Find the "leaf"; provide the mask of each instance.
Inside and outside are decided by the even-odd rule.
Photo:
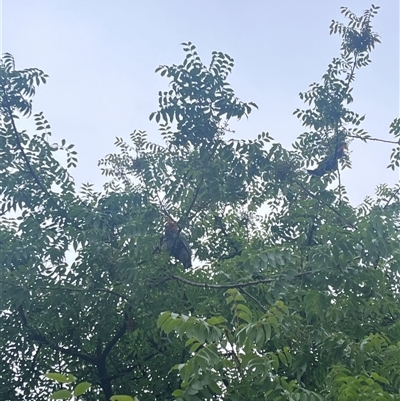
[[[292,363],[293,359],[292,355],[290,354],[289,349],[290,348],[286,347],[284,349],[284,353],[287,359],[288,366],[289,365]]]
[[[374,380],[379,382],[382,383],[389,385],[389,381],[386,378],[379,375],[375,372],[373,372],[372,371],[371,376]]]
[[[232,296],[230,296],[226,298],[226,302],[228,305],[234,301],[234,297]]]
[[[180,389],[177,389],[173,391],[172,395],[177,398],[179,397],[183,397],[184,393],[184,391]]]
[[[240,312],[236,315],[240,318],[248,323],[251,323],[251,315],[250,317],[247,313],[243,312]]]
[[[272,365],[275,370],[278,371],[279,367],[279,361],[278,357],[274,354],[270,354],[272,361]]]
[[[192,326],[193,332],[193,336],[197,338],[197,339],[200,343],[204,343],[206,341],[207,335],[207,330],[205,326],[201,324],[196,324]]]
[[[245,302],[245,298],[239,293],[237,293],[237,295],[235,297],[235,301],[239,302],[237,301]]]
[[[220,395],[222,394],[222,390],[221,389],[216,382],[213,381],[209,383],[208,386],[215,394]]]
[[[46,373],[45,376],[46,377],[50,379],[54,380],[60,383],[71,383],[75,381],[76,379],[72,374],[68,374],[66,375],[58,373],[53,373],[49,372],[51,373]]]
[[[70,391],[66,390],[58,390],[50,395],[50,399],[56,399],[54,400],[61,399],[68,399],[72,397],[72,393]]]
[[[263,326],[265,333],[265,341],[269,341],[271,337],[272,329],[270,324],[266,323]]]
[[[167,320],[171,315],[171,312],[167,311],[161,314],[157,320],[157,327],[160,328],[164,325]]]
[[[227,320],[222,316],[215,316],[207,320],[207,323],[211,325],[216,325],[224,323],[226,323]]]
[[[182,320],[183,319],[170,317],[165,323],[162,328],[165,333],[168,334],[174,330],[175,330],[183,323]]]
[[[249,316],[253,315],[252,314],[252,313],[249,308],[246,305],[240,304],[235,307],[237,308],[235,309],[240,310],[244,312]]]
[[[266,337],[265,332],[262,326],[258,326],[257,329],[257,333],[256,335],[255,342],[258,348],[262,348],[265,344],[266,340]]]
[[[79,396],[83,394],[91,387],[91,383],[87,382],[81,382],[76,386],[74,390],[74,394],[75,396]]]
[[[114,395],[110,397],[110,400],[113,401],[138,401],[137,397],[133,397],[126,395]]]
[[[197,342],[195,343],[191,346],[189,350],[191,353],[195,353],[203,344],[204,343]]]

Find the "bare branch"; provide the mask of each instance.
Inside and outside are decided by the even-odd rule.
[[[105,360],[113,347],[125,333],[127,329],[127,323],[125,320],[122,325],[118,331],[115,335],[106,346],[99,359],[105,361]]]
[[[371,137],[365,138],[359,135],[353,135],[347,134],[346,136],[351,138],[360,139],[364,141],[376,141],[380,142],[389,143],[397,145],[400,143],[397,141],[386,140],[378,138],[373,138]]]
[[[245,294],[255,302],[262,310],[266,312],[267,310],[268,312],[268,309],[262,305],[260,301],[252,295],[249,293],[244,289],[242,289],[242,292]]]
[[[196,287],[208,289],[222,289],[239,288],[243,288],[253,286],[260,284],[270,283],[276,281],[278,277],[257,280],[246,282],[242,282],[227,284],[214,284],[194,282],[183,277],[171,274],[165,277],[169,279],[173,279],[186,284]],[[293,276],[295,278],[303,277],[307,275],[315,274],[320,273],[319,269],[318,271],[311,271],[301,272]],[[251,297],[248,293],[247,295]]]
[[[194,282],[185,278],[172,274],[169,277],[176,280],[195,287],[198,287],[214,289],[222,289],[237,288],[241,288],[260,284],[261,283],[269,283],[274,281],[274,279],[264,279],[248,282],[243,283],[225,284],[214,284],[202,283]]]

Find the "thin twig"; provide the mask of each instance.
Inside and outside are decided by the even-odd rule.
[[[113,347],[118,342],[120,338],[122,338],[125,333],[127,329],[127,325],[126,321],[124,321],[117,333],[115,335],[106,346],[99,359],[100,360],[105,361],[105,360]]]
[[[140,362],[139,362],[124,370],[112,375],[108,376],[108,378],[111,382],[112,381],[120,377],[122,377],[132,372],[133,370],[138,368],[141,364],[142,363],[147,361],[158,355],[158,353],[151,353],[141,359]]]
[[[299,182],[297,181],[293,181],[310,196],[314,199],[318,201],[323,205],[327,207],[331,210],[349,225],[351,228],[356,229],[357,229],[357,227],[351,223],[347,221],[346,220],[342,214],[332,206],[320,199],[314,194],[306,188]]]
[[[72,288],[60,286],[58,287],[50,287],[40,286],[36,287],[30,286],[32,287],[23,287],[28,290],[33,290],[38,289],[48,291],[57,291],[64,290],[72,292],[79,292],[84,291],[88,293],[89,289],[80,287],[70,287]],[[130,300],[130,298],[111,290],[100,288],[94,288],[90,290],[94,290],[96,291],[110,294],[128,301]],[[18,288],[21,286],[17,284],[3,280],[0,280],[0,283],[13,286]]]
[[[200,190],[202,187],[204,180],[204,175],[202,175],[197,187],[195,191],[195,193],[191,203],[189,206],[188,210],[185,212],[184,216],[184,220],[188,218],[190,213],[194,206],[199,194]],[[214,147],[210,153],[208,159],[207,157],[206,163],[210,162],[213,157],[218,149],[219,143],[216,143]],[[195,217],[196,215],[198,213],[195,213]]]
[[[79,358],[87,362],[91,363],[95,363],[95,359],[89,355],[84,354],[76,350],[62,347],[57,344],[53,344],[37,330],[31,326],[27,319],[26,314],[21,305],[18,309],[23,325],[30,333],[33,340],[37,341],[41,344],[45,345],[52,349],[60,352],[67,355]]]
[[[231,352],[236,362],[239,374],[241,375],[239,376],[243,376],[243,374],[241,365],[241,361],[238,356],[236,352],[236,348],[235,346],[230,339],[229,333],[228,330],[224,329],[226,338],[229,343],[231,350]]]
[[[381,142],[394,144],[398,145],[399,143],[398,141],[384,140],[384,139],[368,137],[366,138],[359,135],[354,135],[348,134],[345,136],[352,138],[360,139],[364,141],[376,141]]]
[[[395,196],[397,196],[400,191],[400,184],[396,191],[394,191],[394,192],[388,200],[386,204],[383,208],[384,209],[386,208]]]
[[[252,299],[262,310],[266,312],[267,310],[268,312],[268,309],[262,305],[260,301],[252,295],[249,293],[244,289],[242,289],[242,292]]]
[[[184,283],[195,287],[215,289],[243,288],[260,284],[270,283],[276,280],[276,278],[263,279],[247,282],[236,283],[228,284],[212,284],[195,282],[179,276],[172,274],[168,276],[168,277]],[[316,272],[308,271],[310,272],[303,272],[296,275],[293,277],[301,277],[305,275],[316,273]]]
[[[184,218],[183,220],[187,219],[192,209],[193,208],[196,201],[204,180],[204,178],[202,177],[195,191],[195,193],[191,203],[189,206],[189,207],[184,216]]]
[[[274,279],[263,279],[255,281],[247,282],[243,283],[225,284],[214,284],[202,283],[194,282],[185,278],[172,274],[169,277],[176,280],[192,286],[197,287],[215,289],[241,288],[249,286],[256,285],[262,283],[269,283],[274,281]]]
[[[356,67],[357,61],[357,52],[354,57],[354,62],[346,84],[345,93],[348,92],[350,85],[351,82],[355,74],[354,73]]]

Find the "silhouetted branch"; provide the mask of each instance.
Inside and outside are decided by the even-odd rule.
[[[363,137],[359,135],[352,135],[348,134],[345,136],[349,137],[363,140],[364,141],[376,141],[381,142],[394,144],[398,145],[399,143],[398,141],[384,140],[384,139],[368,137]]]
[[[83,360],[90,363],[95,364],[96,359],[90,355],[84,354],[76,350],[70,348],[66,348],[62,347],[57,344],[54,344],[50,341],[41,333],[36,329],[31,326],[29,322],[26,313],[21,304],[17,309],[21,319],[23,326],[28,330],[30,334],[30,338],[34,341],[40,342],[39,344],[47,346],[52,349],[60,352],[66,355],[75,357]]]
[[[273,278],[256,280],[248,282],[235,283],[227,284],[215,284],[201,283],[195,282],[179,276],[172,274],[168,276],[168,277],[189,285],[196,287],[204,288],[217,289],[243,288],[260,284],[270,283],[276,281],[278,278]],[[310,272],[306,272],[300,273],[293,277],[301,277],[305,275],[316,273],[316,272],[308,271]]]
[[[262,305],[260,301],[252,295],[246,291],[247,290],[242,289],[242,292],[252,299],[263,311],[268,311],[268,309]]]
[[[100,358],[101,360],[105,360],[113,347],[125,333],[127,329],[127,324],[125,320],[122,325],[118,331],[115,335],[106,346],[103,351]]]

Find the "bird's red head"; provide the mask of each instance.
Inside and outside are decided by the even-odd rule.
[[[169,218],[166,224],[165,228],[173,232],[177,232],[178,230],[178,228],[175,222],[170,218]]]
[[[342,142],[338,144],[336,148],[336,156],[337,158],[341,158],[345,153],[346,150],[348,150],[348,147],[346,143],[344,142]]]

